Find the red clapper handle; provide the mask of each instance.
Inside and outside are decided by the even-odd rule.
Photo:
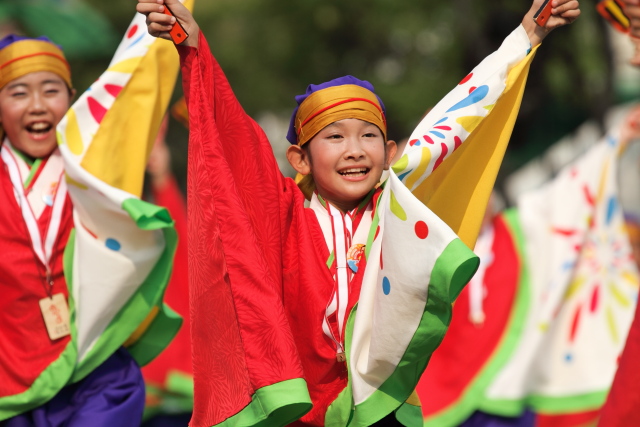
[[[545,0],[541,7],[536,13],[533,18],[537,25],[541,27],[545,25],[550,16],[551,16],[552,6],[551,0]]]
[[[189,36],[182,26],[176,18],[176,22],[173,26],[169,33],[173,42],[177,45],[185,41]],[[165,3],[164,8],[164,14],[175,17],[175,16],[171,11]]]

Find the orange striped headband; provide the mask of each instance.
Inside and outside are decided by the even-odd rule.
[[[321,130],[330,124],[340,120],[351,118],[359,119],[376,125],[382,132],[386,140],[387,131],[386,120],[382,107],[375,94],[369,90],[358,85],[346,84],[322,89],[312,93],[301,104],[295,117],[295,128],[298,145],[301,146],[310,140]]]
[[[49,71],[54,73],[62,78],[70,89],[72,87],[70,67],[61,49],[51,42],[40,39],[21,39],[9,44],[0,50],[0,89],[10,82],[32,72]]]

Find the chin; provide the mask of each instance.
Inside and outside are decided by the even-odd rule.
[[[54,151],[57,146],[56,140],[53,143],[49,142],[44,142],[36,144],[32,144],[20,145],[14,144],[15,148],[28,156],[32,158],[41,158],[45,157],[49,155]]]

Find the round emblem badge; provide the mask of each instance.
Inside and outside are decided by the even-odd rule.
[[[358,271],[358,265],[360,260],[364,253],[365,248],[365,244],[355,244],[347,251],[347,264],[351,270],[355,273]]]

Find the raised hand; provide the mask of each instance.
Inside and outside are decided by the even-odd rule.
[[[630,29],[632,37],[640,38],[640,0],[625,0],[625,6],[624,13],[629,17],[630,21],[631,28]]]
[[[188,34],[190,36],[181,44],[188,46],[197,47],[199,28],[190,11],[177,0],[139,0],[135,10],[147,17],[146,22],[149,34],[155,37],[171,40],[169,32],[177,19]],[[165,3],[175,17],[164,14]]]
[[[625,145],[634,140],[640,140],[640,105],[637,105],[629,112],[623,121],[620,128],[620,139],[623,145]]]
[[[552,3],[552,14],[543,26],[539,26],[534,22],[533,17],[543,4],[545,0],[534,0],[530,9],[523,19],[522,24],[529,36],[532,46],[536,46],[554,29],[573,23],[580,15],[579,0],[550,0]]]

